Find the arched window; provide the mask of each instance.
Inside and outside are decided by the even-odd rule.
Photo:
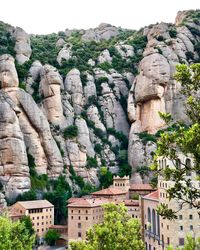
[[[151,223],[151,212],[149,207],[148,210],[148,222]]]
[[[157,234],[160,238],[160,218],[158,214],[157,215]]]
[[[191,161],[188,157],[185,162],[186,168],[186,174],[187,176],[191,176]]]
[[[156,234],[156,214],[154,208],[152,211],[152,223],[153,233]]]

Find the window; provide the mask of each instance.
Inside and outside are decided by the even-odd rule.
[[[169,225],[167,225],[167,230],[169,230]]]
[[[78,223],[78,228],[81,228],[81,223]]]
[[[46,209],[46,212],[48,212],[48,209]]]
[[[42,222],[42,225],[44,225],[44,222]]]
[[[42,230],[43,231],[44,231],[43,227]]]
[[[193,225],[190,225],[190,230],[193,230]]]
[[[80,210],[77,212],[80,213]]]
[[[163,223],[161,223],[161,227],[163,228]]]
[[[179,238],[179,245],[182,246],[184,245],[184,238]]]
[[[39,229],[37,229],[37,232],[39,232]]]
[[[78,232],[78,237],[81,237],[81,232]]]
[[[88,210],[86,210],[86,215],[88,212]]]
[[[183,216],[181,215],[179,215],[179,220],[182,220],[183,218]]]
[[[42,216],[42,219],[44,219],[44,216]]]
[[[71,210],[71,213],[73,213],[73,210]]]
[[[45,217],[48,219],[48,216]]]
[[[39,217],[36,218],[39,219]]]
[[[171,238],[167,237],[167,245],[170,245],[170,239]]]
[[[34,220],[34,217],[32,217],[32,220]]]
[[[193,215],[189,215],[189,219],[192,220],[193,219]]]
[[[180,229],[180,231],[183,231],[183,226],[181,224]]]
[[[86,215],[86,220],[88,220],[88,217]]]
[[[78,218],[80,221],[80,216]]]
[[[39,222],[38,221],[37,226],[39,226]]]

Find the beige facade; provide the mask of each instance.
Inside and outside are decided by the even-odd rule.
[[[130,180],[129,176],[120,177],[118,176],[114,176],[113,179],[113,187],[115,188],[119,188],[127,192],[129,191],[130,185]]]
[[[32,222],[34,230],[39,238],[43,238],[45,233],[49,228],[50,226],[54,225],[54,207],[51,203],[46,200],[36,200],[34,201],[28,201],[18,202],[13,205],[10,209],[10,215],[13,219],[21,217],[24,215],[29,216]]]
[[[120,188],[110,187],[105,189],[92,193],[92,197],[95,198],[104,198],[109,200],[110,202],[118,200],[123,200],[128,198],[128,191],[123,188],[124,187]]]
[[[183,246],[185,237],[189,233],[195,237],[200,237],[200,217],[197,210],[188,204],[184,204],[181,200],[174,200],[176,199],[169,200],[167,194],[167,189],[175,184],[173,181],[166,181],[159,175],[158,184],[158,191],[152,193],[148,195],[141,197],[141,211],[142,217],[143,233],[146,246],[146,250],[165,250],[167,246],[171,245],[175,248],[179,246]],[[164,219],[156,214],[156,208],[158,204],[166,204],[169,209],[176,211],[177,219],[172,221]],[[170,168],[181,167],[180,161],[186,164],[192,164],[192,161],[188,158],[180,154],[178,160],[175,165],[167,159],[161,158],[159,160],[159,168],[161,169],[169,167]],[[200,187],[200,182],[196,180],[196,173],[188,173],[185,177],[191,179],[192,185],[199,189]]]
[[[101,198],[88,198],[86,199],[82,198],[78,198],[68,205],[68,241],[75,241],[85,239],[87,230],[90,228],[95,224],[102,222],[104,217],[104,210],[102,206],[102,205],[107,203],[109,202],[105,199]]]

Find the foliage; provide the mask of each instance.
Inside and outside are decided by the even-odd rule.
[[[98,164],[96,158],[91,157],[87,156],[87,161],[86,168],[97,168],[98,166]]]
[[[30,190],[21,194],[17,197],[16,201],[23,201],[36,200],[37,198],[36,193],[34,189],[30,189]]]
[[[185,241],[184,247],[179,247],[175,249],[178,250],[199,250],[200,248],[200,238],[194,239],[196,238],[192,237],[192,235],[187,235]],[[167,250],[173,250],[173,247],[172,246],[168,246]]]
[[[194,58],[194,53],[190,51],[188,51],[185,53],[187,60],[193,60]]]
[[[0,250],[11,250],[15,249],[24,250],[32,250],[35,242],[35,236],[34,234],[30,234],[28,228],[27,230],[25,224],[19,221],[16,222],[12,222],[9,218],[2,216],[0,218],[0,242],[1,242],[0,246]]]
[[[78,136],[78,127],[75,125],[70,125],[72,126],[68,126],[68,127],[64,129],[63,134],[65,139],[73,139],[73,138]]]
[[[121,132],[117,132],[114,128],[108,128],[107,131],[107,133],[115,136],[115,138],[116,138],[120,141],[121,145],[122,150],[123,149],[127,149],[128,147],[128,140],[126,136]]]
[[[51,180],[52,191],[45,193],[43,198],[46,199],[54,205],[55,213],[55,222],[58,223],[64,218],[66,218],[67,214],[66,205],[67,205],[67,201],[72,195],[71,189],[70,186],[67,181],[66,181],[64,176],[60,175],[57,180]]]
[[[109,170],[107,167],[101,167],[100,170],[99,175],[100,187],[105,188],[109,187],[112,184],[113,180],[113,175]]]
[[[9,54],[13,56],[14,58],[15,54],[15,49],[14,51],[15,42],[13,38],[12,37],[11,33],[9,32],[9,28],[10,26],[2,22],[0,22],[0,55],[5,54]]]
[[[25,227],[29,233],[29,235],[34,235],[35,232],[34,231],[32,222],[29,216],[24,215],[20,220],[20,222],[24,224],[25,226]]]
[[[139,33],[135,35],[133,39],[128,41],[128,44],[134,47],[136,49],[134,50],[143,49],[146,47],[147,41],[147,36],[144,36]]]
[[[146,166],[138,166],[137,169],[137,171],[140,175],[143,180],[145,176],[149,176],[149,174],[150,168]]]
[[[181,93],[185,95],[187,101],[186,108],[186,112],[191,122],[191,126],[186,126],[178,121],[175,124],[176,129],[162,133],[160,139],[157,144],[158,145],[152,169],[157,169],[159,174],[163,176],[165,180],[173,180],[174,184],[167,190],[169,199],[176,199],[183,203],[188,203],[199,210],[200,206],[196,201],[200,196],[199,190],[191,183],[191,179],[186,177],[188,173],[194,172],[198,174],[200,170],[200,149],[199,145],[200,139],[200,99],[198,93],[200,85],[200,64],[193,64],[190,66],[182,65],[178,65],[175,79],[181,83],[182,87]],[[158,169],[158,157],[161,156],[167,158],[174,164],[174,168],[170,168]],[[171,219],[175,218],[175,211],[169,211],[163,204],[159,211],[162,215]],[[193,159],[193,164],[187,164],[184,162],[180,161],[180,168],[177,168],[176,163],[179,159],[179,154],[180,152],[187,157]],[[173,122],[171,115],[161,113],[161,116],[168,126]]]
[[[140,230],[140,225],[137,219],[133,219],[127,214],[127,210],[125,206],[121,204],[116,206],[114,203],[110,203],[103,206],[105,211],[104,217],[104,221],[102,223],[94,225],[87,233],[87,241],[75,242],[70,243],[71,250],[77,250],[81,249],[90,250],[114,250],[112,249],[119,250],[144,250],[144,245],[141,239]]]
[[[59,239],[60,235],[55,229],[49,229],[46,233],[44,237],[45,240],[48,245],[53,246],[54,246],[57,240]]]
[[[171,28],[170,30],[169,28],[169,34],[171,38],[176,38],[177,34],[177,32],[175,28]]]
[[[145,130],[144,132],[138,133],[139,138],[141,139],[144,144],[145,144],[149,141],[155,142],[155,144],[157,140],[155,136],[151,134],[148,134]]]
[[[102,148],[101,144],[97,143],[97,145],[96,143],[94,149],[97,154],[101,154]]]

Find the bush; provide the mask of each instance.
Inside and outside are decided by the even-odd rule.
[[[73,139],[73,138],[78,136],[78,127],[75,125],[70,125],[72,126],[68,126],[68,127],[64,129],[63,134],[65,139]]]
[[[155,144],[157,140],[155,136],[155,135],[148,134],[147,132],[140,132],[142,133],[138,133],[139,138],[141,139],[144,144],[145,144],[149,141],[155,142]]]
[[[102,148],[101,144],[97,143],[97,145],[96,143],[94,149],[97,154],[101,154]]]
[[[155,38],[159,41],[164,41],[164,37],[161,35],[159,35],[159,36]]]
[[[96,80],[96,84],[99,85],[102,83],[107,82],[109,81],[107,77],[100,77]]]
[[[35,190],[32,189],[30,190],[26,192],[25,192],[17,197],[16,201],[23,201],[36,200],[37,199]]]
[[[194,58],[194,53],[190,51],[188,51],[185,53],[187,60],[193,60]]]
[[[98,166],[97,160],[95,158],[91,157],[89,157],[88,155],[87,160],[86,168],[97,168]]]
[[[169,34],[171,38],[176,38],[177,36],[177,32],[175,28],[172,28],[169,30]]]
[[[54,246],[56,241],[59,239],[60,235],[55,229],[49,229],[46,233],[44,237],[44,238],[48,245],[53,246]]]

